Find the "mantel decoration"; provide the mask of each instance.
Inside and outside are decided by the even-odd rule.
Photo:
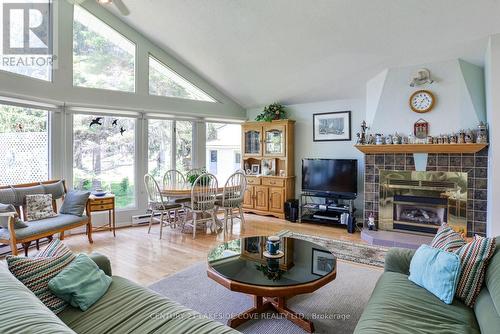
[[[370,134],[366,135],[366,130],[369,129],[364,120],[360,125],[361,131],[357,133],[357,138],[356,145],[384,145],[427,144],[483,144],[488,145],[488,126],[484,122],[480,122],[476,129],[462,129],[452,133],[433,136],[429,135],[429,123],[423,119],[419,119],[414,124],[413,130],[408,136],[395,132],[392,136],[392,134],[385,135],[380,133]]]
[[[351,141],[351,111],[341,111],[339,112],[333,112],[313,114],[313,141],[317,142],[320,141]]]
[[[286,112],[284,106],[276,102],[265,107],[263,111],[254,119],[257,121],[263,121],[270,122],[274,120],[285,119],[286,119]]]

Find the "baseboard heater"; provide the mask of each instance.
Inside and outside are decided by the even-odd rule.
[[[148,214],[132,216],[132,226],[136,226],[140,225],[149,224],[151,217],[151,213],[146,213]],[[155,213],[155,217],[159,218],[162,215],[159,213]]]

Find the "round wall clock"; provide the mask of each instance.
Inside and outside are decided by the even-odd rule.
[[[427,90],[418,90],[413,93],[410,97],[409,102],[410,107],[414,112],[421,113],[425,113],[431,111],[435,104],[436,99],[433,93]]]

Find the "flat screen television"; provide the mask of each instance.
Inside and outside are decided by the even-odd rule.
[[[302,191],[335,196],[342,198],[355,198],[357,195],[357,160],[341,159],[302,159]]]

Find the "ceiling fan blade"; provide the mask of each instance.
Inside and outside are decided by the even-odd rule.
[[[123,0],[113,0],[113,2],[112,2],[120,12],[123,16],[128,16],[130,13],[129,9],[127,7],[122,1]]]

